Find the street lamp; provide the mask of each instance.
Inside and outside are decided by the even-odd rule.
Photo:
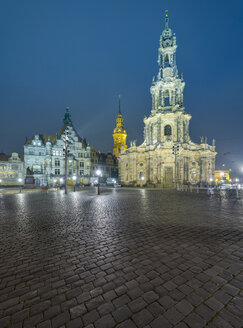
[[[100,178],[102,175],[102,174],[101,170],[97,169],[99,170],[96,170],[96,175],[98,178],[98,179],[97,194],[100,195]]]
[[[215,179],[211,178],[209,180],[211,187],[212,185],[214,180]]]
[[[77,177],[75,174],[72,178],[74,183],[74,193],[75,191],[76,181]]]
[[[65,157],[65,194],[69,193],[68,192],[67,178],[68,162],[68,156],[70,151],[70,147],[73,143],[73,139],[70,136],[70,128],[71,127],[67,126],[64,132],[63,139],[64,144],[63,147],[63,153]]]
[[[20,184],[20,194],[22,190],[21,188],[21,185],[22,179],[20,178],[19,177],[18,181]]]

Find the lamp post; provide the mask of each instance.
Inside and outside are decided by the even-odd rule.
[[[209,179],[210,185],[212,185],[214,179],[212,178]]]
[[[102,175],[102,174],[101,170],[97,169],[99,170],[96,170],[96,175],[98,178],[97,193],[99,196],[100,194],[100,178]]]
[[[20,194],[22,190],[21,185],[22,179],[20,178],[19,177],[18,181],[20,184]]]
[[[175,162],[174,177],[174,187],[176,190],[177,184],[177,155],[179,151],[179,145],[174,145],[173,148],[172,154],[175,155]]]
[[[69,126],[67,126],[64,132],[63,139],[64,144],[63,147],[63,153],[65,157],[65,194],[69,193],[68,192],[67,176],[68,164],[68,157],[70,150],[70,145],[72,145],[73,141],[71,137],[70,138],[70,133]]]
[[[74,183],[74,191],[75,193],[76,182],[77,176],[75,174],[72,178]]]

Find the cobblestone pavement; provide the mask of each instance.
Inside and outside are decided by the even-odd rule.
[[[63,192],[7,195],[0,195],[0,327],[35,327],[42,328],[57,327],[116,328],[219,327],[243,327],[243,261],[243,206],[241,200],[224,198],[218,199],[212,196],[161,190],[119,189],[107,189],[99,196],[93,195],[92,191],[72,192],[65,196]]]

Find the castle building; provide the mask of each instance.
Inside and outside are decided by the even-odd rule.
[[[67,134],[70,141],[67,163],[67,169],[68,181],[71,185],[73,182],[72,177],[76,176],[76,183],[81,183],[88,184],[89,182],[91,169],[90,148],[85,139],[81,138],[73,125],[69,108],[67,108],[63,121],[63,124],[61,128],[55,136],[40,134],[36,134],[31,138],[26,139],[24,147],[24,155],[25,167],[30,169],[34,174],[35,183],[37,186],[57,183],[64,184],[65,172],[64,139]]]
[[[123,119],[122,114],[120,110],[120,94],[119,96],[119,108],[116,120],[116,127],[113,132],[113,155],[117,157],[118,158],[121,148],[126,149],[127,149],[126,141],[127,133],[123,126]]]
[[[83,184],[87,185],[92,182],[92,178],[96,177],[96,170],[101,170],[104,183],[107,178],[117,178],[118,174],[118,169],[117,158],[110,153],[104,154],[106,153],[96,152],[93,147],[87,144],[86,139],[80,137],[73,124],[69,108],[67,108],[63,121],[63,125],[56,135],[35,134],[32,138],[27,138],[24,147],[24,156],[25,168],[30,170],[33,174],[36,186],[64,184],[65,178],[65,156],[64,152],[65,146],[65,140],[68,133],[69,145],[69,149],[67,161],[67,170],[68,184]],[[76,178],[74,183],[74,177]]]
[[[215,148],[215,142],[213,139],[213,144],[209,145],[206,138],[201,138],[200,144],[195,143],[190,139],[189,130],[190,114],[186,112],[183,103],[183,92],[185,85],[183,77],[179,77],[176,62],[176,52],[177,48],[176,37],[169,26],[169,19],[167,11],[165,17],[165,27],[160,38],[160,43],[158,51],[158,60],[159,70],[156,80],[154,77],[150,90],[152,97],[152,108],[149,117],[144,117],[144,142],[137,147],[135,142],[131,142],[130,148],[121,150],[119,157],[119,174],[120,182],[124,185],[150,186],[171,187],[178,184],[194,184],[206,185],[214,178],[215,160],[216,155]]]

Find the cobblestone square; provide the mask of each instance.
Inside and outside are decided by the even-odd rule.
[[[212,195],[154,189],[122,189],[103,189],[101,195],[97,196],[91,189],[65,195],[63,191],[44,193],[23,193],[12,195],[0,195],[0,327],[29,328],[35,327],[42,328],[57,327],[116,328],[217,327],[243,327],[243,262],[243,205],[242,200],[224,197],[220,199]]]

